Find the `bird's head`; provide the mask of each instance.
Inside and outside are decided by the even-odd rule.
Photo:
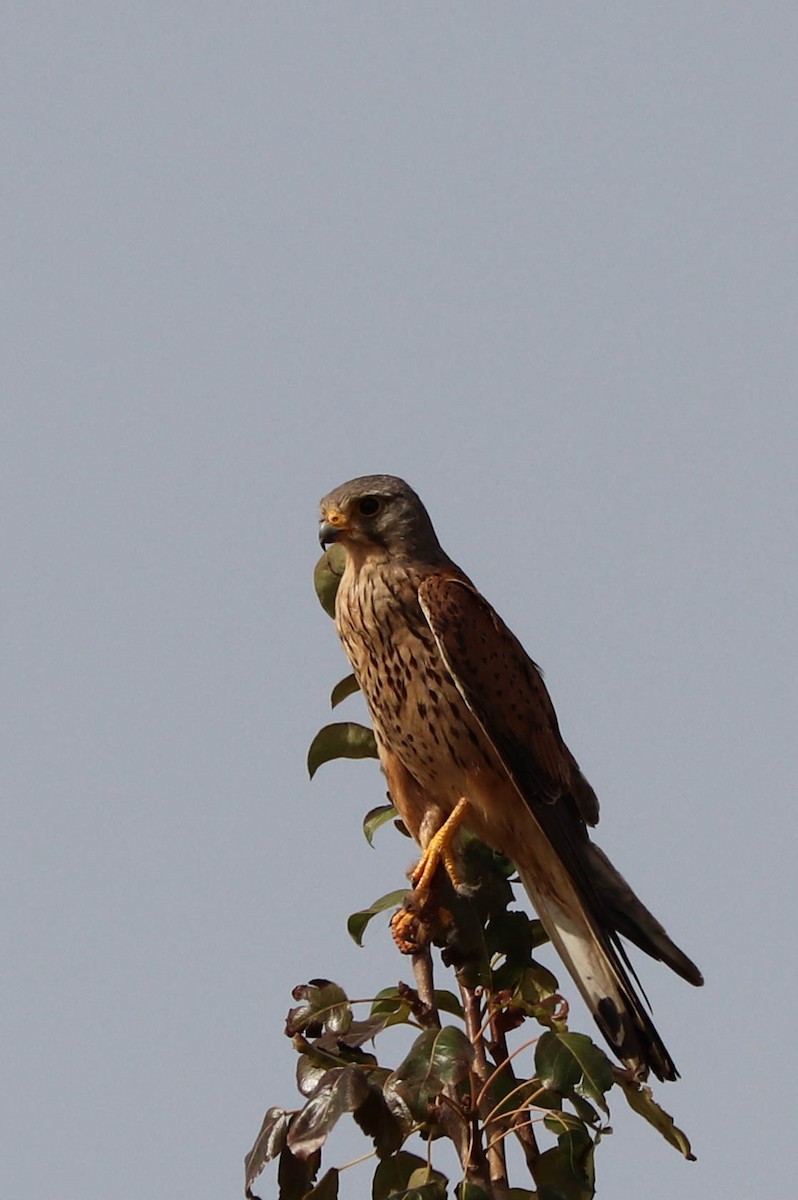
[[[319,539],[323,548],[338,542],[355,558],[360,559],[377,555],[395,560],[406,558],[430,562],[438,562],[445,559],[428,514],[417,494],[401,478],[385,475],[376,475],[356,478],[338,487],[322,500]]]

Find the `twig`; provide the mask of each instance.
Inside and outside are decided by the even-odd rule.
[[[540,1152],[532,1123],[513,1121],[512,1130],[521,1146],[527,1168],[536,1184],[540,1184],[537,1178],[537,1164],[540,1156]],[[517,1082],[517,1077],[511,1064],[515,1055],[535,1042],[537,1038],[531,1040],[510,1055],[508,1048],[505,1032],[493,1021],[493,1041],[492,1052],[497,1065],[497,1070],[504,1070],[510,1082]],[[496,1013],[490,1013],[492,1018]]]
[[[472,1077],[472,1090],[475,1113],[481,1120],[488,1138],[488,1120],[484,1113],[487,1080],[491,1073],[487,1058],[482,1017],[482,1005],[475,989],[458,980],[463,1001],[466,1031],[474,1049],[474,1063]],[[485,1155],[490,1183],[490,1196],[496,1200],[502,1200],[508,1193],[508,1185],[505,1150],[502,1140],[491,1139],[484,1152],[481,1139],[475,1137],[475,1148]]]
[[[428,1024],[440,1026],[440,1019],[435,1000],[435,995],[432,958],[429,946],[425,946],[411,955],[411,960],[414,977],[419,998],[425,1009],[425,1015],[429,1017]]]
[[[473,1121],[466,1119],[455,1084],[447,1084],[441,1097],[442,1103],[437,1119],[454,1146],[466,1179],[480,1186],[488,1195],[492,1195],[487,1171],[474,1153]],[[425,1018],[429,1026],[440,1028],[441,1022],[435,999],[432,956],[429,948],[425,946],[411,956],[414,977],[419,999],[425,1010]]]
[[[504,1071],[508,1069],[509,1065],[514,1058],[539,1040],[539,1035],[534,1038],[528,1040],[517,1048],[511,1054],[507,1050],[506,1042],[502,1037],[500,1047],[504,1054],[503,1058],[497,1053],[495,1053],[495,1058],[500,1060],[496,1063],[495,1068],[486,1080],[482,1090],[478,1097],[478,1101],[481,1102],[485,1088],[489,1087],[495,1078]],[[516,1078],[511,1070],[510,1072],[512,1078]]]

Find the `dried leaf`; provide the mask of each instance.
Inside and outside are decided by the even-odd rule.
[[[304,1097],[310,1098],[316,1090],[324,1076],[331,1070],[341,1065],[335,1062],[332,1055],[318,1056],[312,1053],[301,1053],[297,1061],[296,1076],[297,1088]]]
[[[360,1069],[351,1065],[330,1070],[323,1078],[314,1093],[291,1123],[287,1138],[287,1145],[296,1158],[305,1159],[321,1148],[340,1116],[359,1107],[368,1096],[369,1086],[366,1078]]]
[[[286,1111],[278,1107],[271,1107],[266,1112],[258,1135],[251,1149],[245,1158],[245,1194],[251,1197],[251,1185],[260,1174],[267,1163],[281,1152],[285,1143],[290,1116]]]
[[[328,980],[317,979],[295,987],[292,992],[293,998],[303,1002],[289,1011],[286,1021],[286,1035],[291,1036],[304,1031],[311,1037],[320,1035],[323,1028],[337,1034],[344,1034],[352,1022],[352,1011],[346,994],[340,986]]]
[[[654,1099],[651,1088],[645,1085],[639,1085],[620,1076],[619,1080],[629,1105],[633,1110],[643,1117],[659,1131],[664,1138],[690,1161],[696,1161],[696,1157],[692,1152],[689,1140],[682,1130],[676,1127],[672,1117],[664,1111]]]
[[[415,1132],[418,1127],[417,1120],[408,1102],[398,1089],[402,1088],[401,1084],[394,1084],[391,1077],[392,1073],[388,1072],[381,1080],[383,1095],[387,1105],[402,1129],[404,1138]],[[421,1121],[425,1120],[425,1116],[421,1116]]]
[[[300,1159],[291,1152],[287,1144],[281,1153],[278,1165],[278,1200],[303,1200],[312,1186],[319,1169],[321,1158],[320,1150],[304,1159]]]
[[[305,1200],[337,1200],[339,1189],[339,1171],[335,1168],[330,1168],[315,1187],[306,1196]]]
[[[375,1150],[379,1158],[383,1159],[397,1153],[404,1139],[404,1133],[399,1121],[387,1104],[381,1088],[370,1083],[368,1096],[353,1113],[354,1119],[363,1132],[373,1140]]]
[[[360,1062],[371,1060],[373,1056],[365,1053],[359,1048],[367,1042],[371,1041],[391,1023],[386,1015],[382,1017],[369,1017],[363,1020],[353,1020],[345,1032],[341,1034],[328,1032],[318,1039],[315,1046],[332,1054],[345,1055],[350,1052],[356,1055],[351,1061]]]
[[[293,1037],[294,1046],[298,1053],[296,1080],[298,1089],[306,1098],[310,1098],[323,1078],[329,1071],[345,1065],[376,1067],[377,1061],[374,1055],[363,1051],[356,1045],[348,1044],[350,1039],[356,1041],[358,1037],[352,1038],[352,1031],[358,1023],[354,1022],[345,1036],[347,1041],[343,1041],[340,1036],[328,1032],[311,1043],[300,1035]]]

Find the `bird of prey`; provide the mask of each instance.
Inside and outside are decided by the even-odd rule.
[[[456,881],[456,862],[450,845],[459,824],[512,860],[543,925],[613,1051],[638,1079],[652,1071],[663,1081],[679,1075],[634,985],[620,934],[696,986],[703,982],[700,971],[671,939],[587,832],[600,815],[597,797],[563,739],[541,672],[503,621],[441,547],[428,514],[417,494],[400,478],[378,474],[355,479],[335,489],[321,501],[320,543],[339,543],[347,552],[336,600],[336,627],[369,709],[380,758],[396,810],[424,853],[413,877],[417,889],[428,888],[440,860]]]

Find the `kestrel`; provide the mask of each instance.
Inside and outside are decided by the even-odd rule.
[[[456,881],[455,861],[449,845],[459,823],[512,860],[540,919],[614,1053],[638,1077],[678,1078],[677,1070],[634,987],[620,934],[694,985],[704,982],[698,968],[673,942],[587,832],[598,823],[599,801],[561,736],[554,708],[539,670],[507,626],[441,547],[428,514],[417,494],[401,478],[379,475],[357,478],[332,491],[321,503],[320,541],[324,548],[335,541],[344,547],[347,557],[336,600],[336,627],[370,711],[381,762],[395,807],[424,854],[413,878],[417,888],[426,888],[441,859]]]

